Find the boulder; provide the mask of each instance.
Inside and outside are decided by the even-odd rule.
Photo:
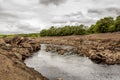
[[[3,45],[7,43],[2,39],[0,39],[0,45]]]
[[[33,53],[34,52],[39,50],[40,48],[40,46],[38,42],[37,43],[35,39],[31,39],[23,37],[16,36],[18,37],[15,37],[11,39],[6,39],[8,38],[2,39],[0,39],[0,80],[49,80],[43,76],[39,73],[33,69],[32,68],[28,68],[24,63],[24,60],[28,57],[30,57]]]

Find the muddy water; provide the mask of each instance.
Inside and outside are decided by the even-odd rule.
[[[42,44],[41,46],[41,50],[34,55],[32,55],[34,56],[25,60],[26,65],[33,68],[44,75],[45,76],[51,80],[56,80],[56,78],[60,78],[59,77],[64,79],[65,80],[120,80],[120,66],[118,65],[110,65],[112,66],[104,65],[96,64],[92,62],[92,61],[85,57],[79,57],[75,55],[71,55],[65,56],[58,55],[54,53],[48,52],[45,51],[45,44]]]

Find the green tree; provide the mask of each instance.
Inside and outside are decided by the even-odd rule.
[[[105,18],[98,20],[95,25],[92,25],[88,30],[89,33],[105,33],[111,31],[113,31],[108,29],[113,29],[114,26],[111,25],[114,25],[114,19],[111,17],[105,17]]]
[[[48,36],[48,30],[44,29],[41,31],[40,32],[40,36]]]
[[[109,32],[115,32],[115,25],[113,25],[109,26],[109,30],[108,28]]]
[[[82,35],[86,33],[86,30],[84,28],[87,26],[81,25],[77,26],[75,26],[74,29],[74,34],[77,35]]]
[[[120,31],[120,16],[118,16],[115,21],[115,31]]]
[[[105,33],[109,31],[109,27],[114,24],[114,21],[112,17],[105,17],[105,18],[98,21],[97,22],[95,26],[96,27],[96,31],[99,33]]]

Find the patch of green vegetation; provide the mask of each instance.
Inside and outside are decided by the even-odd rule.
[[[80,26],[66,26],[57,28],[53,26],[49,29],[45,29],[41,31],[40,30],[40,35],[43,36],[61,36],[74,35],[81,35],[86,34],[86,28],[85,30],[86,26],[82,25],[78,25]]]
[[[115,20],[111,17],[106,17],[97,21],[96,24],[92,25],[88,30],[88,33],[101,33],[114,32],[120,31],[120,16],[118,16]]]
[[[53,26],[52,27],[48,29],[44,29],[40,31],[40,36],[61,36],[76,35],[82,35],[87,34],[102,33],[115,32],[120,31],[120,16],[118,16],[115,20],[111,17],[106,17],[99,20],[93,25],[89,26],[91,27],[84,26],[86,25],[71,26],[67,25],[69,26],[65,26],[57,28]]]
[[[0,34],[0,38],[12,38],[16,36],[20,36],[27,37],[32,37],[37,38],[35,37],[40,37],[40,34],[38,33],[33,33],[29,34],[11,34],[7,35],[3,34]]]
[[[38,33],[31,33],[29,34],[17,34],[18,36],[29,37],[40,37],[40,34]]]
[[[12,38],[17,35],[14,34],[9,35],[1,34],[0,34],[0,38]]]

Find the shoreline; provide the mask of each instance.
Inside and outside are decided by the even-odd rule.
[[[39,38],[40,43],[50,44],[61,45],[65,45],[72,46],[76,47],[77,51],[76,55],[77,54],[81,56],[85,56],[90,58],[88,59],[91,59],[93,62],[98,63],[108,64],[109,65],[120,64],[120,34],[119,32],[117,33],[110,33],[94,34],[87,35],[75,36],[71,36],[55,37],[43,37]]]
[[[15,37],[11,39],[0,39],[0,46],[1,44],[0,49],[0,79],[3,80],[49,80],[40,74],[42,73],[40,73],[36,71],[32,68],[27,67],[25,63],[24,64],[24,60],[32,55],[33,55],[33,53],[39,50],[40,50],[40,46],[38,41],[36,39],[21,37],[16,36],[18,37]],[[7,74],[7,78],[6,76]]]

